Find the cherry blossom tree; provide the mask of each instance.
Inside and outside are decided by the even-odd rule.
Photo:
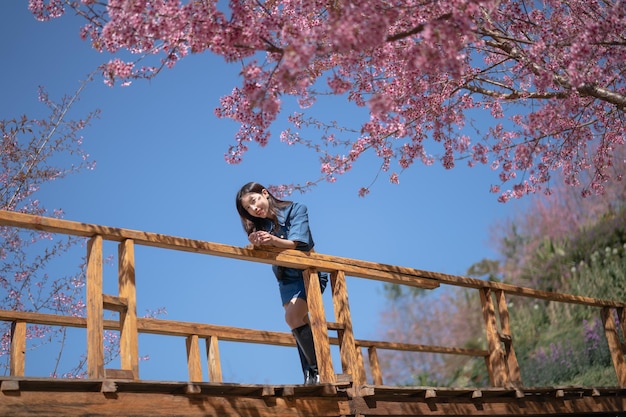
[[[51,100],[45,91],[40,88],[39,99],[49,112],[46,118],[31,118],[25,115],[17,118],[0,120],[0,132],[2,136],[0,144],[0,209],[62,218],[62,209],[47,210],[37,196],[42,186],[84,169],[91,169],[94,165],[82,148],[81,132],[99,112],[95,111],[78,120],[70,120],[68,113],[90,79],[87,79],[73,95],[64,97],[59,101]],[[84,294],[85,274],[84,265],[75,268],[75,272],[64,275],[51,272],[51,265],[72,248],[81,243],[83,239],[60,237],[45,232],[25,231],[9,227],[0,227],[0,308],[8,310],[41,312],[77,316],[85,316]],[[49,371],[54,376],[62,373],[73,376],[81,375],[82,361],[68,372],[61,371],[60,364],[67,334],[67,329],[38,325],[29,325],[27,329],[28,348],[33,349],[52,342],[58,342],[60,347]],[[7,372],[10,342],[10,323],[1,323],[0,328],[0,367]],[[114,354],[118,350],[109,348],[108,352]],[[85,260],[79,257],[77,264]]]
[[[614,245],[622,246],[626,241],[623,224],[626,211],[626,185],[623,181],[606,184],[606,194],[583,198],[570,187],[560,185],[554,187],[553,192],[548,198],[531,197],[528,207],[503,223],[493,225],[492,234],[492,241],[497,243],[497,250],[500,254],[500,265],[493,268],[501,276],[514,283],[521,285],[529,285],[535,288],[577,292],[570,287],[571,279],[569,269],[581,261],[588,262],[593,253]],[[622,160],[626,160],[626,148],[615,149],[615,155]],[[622,164],[614,168],[622,175],[626,174],[626,165]],[[616,296],[614,292],[595,296],[602,297]],[[559,277],[558,281],[545,278],[548,276]],[[584,294],[590,296],[593,290],[589,288]]]
[[[489,165],[497,174],[490,189],[503,201],[538,192],[549,193],[553,172],[560,171],[568,185],[579,186],[581,195],[603,194],[607,183],[623,179],[613,168],[624,161],[614,157],[615,148],[624,147],[626,96],[624,74],[626,67],[626,4],[621,0],[512,1],[484,0],[230,0],[228,4],[214,0],[29,0],[30,10],[41,20],[55,18],[70,10],[86,19],[81,34],[95,49],[115,54],[103,71],[107,84],[154,76],[164,67],[171,67],[190,54],[208,51],[222,56],[228,62],[240,62],[242,83],[222,99],[216,115],[237,121],[241,126],[225,156],[228,163],[239,163],[252,141],[264,146],[270,139],[270,128],[282,112],[288,112],[288,125],[279,136],[287,144],[302,144],[321,154],[321,180],[332,181],[351,169],[364,153],[374,153],[392,183],[398,183],[400,174],[418,161],[428,165],[438,161],[448,169],[460,163]],[[329,96],[336,98],[343,112],[347,104],[365,110],[359,126],[345,126],[340,121],[314,118],[313,106]],[[159,65],[149,67],[127,60],[128,52],[139,56],[154,55],[161,58]],[[293,98],[301,107],[295,111],[287,110],[286,98]],[[284,187],[288,192],[303,186],[291,184]],[[368,194],[366,186],[359,193]]]

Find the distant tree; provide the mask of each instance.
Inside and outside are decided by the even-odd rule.
[[[0,145],[0,209],[38,215],[62,217],[62,209],[47,210],[37,197],[37,192],[46,184],[85,169],[92,169],[94,164],[83,150],[81,132],[99,112],[92,112],[82,119],[70,120],[68,114],[89,79],[73,95],[64,97],[58,102],[52,101],[44,90],[40,89],[39,98],[50,113],[46,118],[30,118],[25,115],[17,118],[0,120],[0,131],[2,138]],[[84,298],[85,270],[77,265],[76,272],[61,276],[50,273],[49,264],[85,239],[61,237],[44,232],[24,231],[10,227],[0,227],[0,308],[8,310],[41,312],[84,317]],[[30,324],[26,330],[30,349],[54,341],[59,342],[60,349],[50,371],[55,377],[60,371],[59,365],[65,343],[66,329]],[[0,354],[0,364],[6,373],[8,369],[8,353],[10,337],[10,323],[1,323],[0,328],[1,339]],[[78,377],[81,373],[82,362],[77,360],[77,366],[67,374]]]
[[[225,157],[229,163],[238,163],[253,141],[264,147],[270,139],[270,127],[282,110],[286,96],[295,98],[303,110],[289,115],[290,126],[279,135],[288,144],[300,143],[320,153],[322,176],[317,180],[335,181],[336,177],[350,170],[365,152],[374,152],[392,183],[398,183],[400,174],[417,160],[429,165],[438,159],[446,169],[465,159],[469,165],[488,164],[500,174],[490,189],[504,201],[540,191],[549,192],[552,173],[560,171],[568,185],[578,186],[582,195],[603,194],[608,183],[623,178],[612,169],[623,161],[614,159],[614,150],[624,147],[626,92],[626,4],[620,0],[516,1],[480,0],[423,1],[409,0],[235,0],[228,2],[164,0],[29,0],[30,10],[41,20],[59,17],[68,8],[86,20],[81,34],[95,49],[116,54],[103,71],[107,84],[152,76],[191,53],[214,52],[229,62],[241,62],[242,85],[223,98],[216,115],[237,120],[241,127]],[[359,126],[343,126],[340,120],[316,120],[310,107],[323,96],[333,96],[367,112]],[[162,61],[151,68],[124,61],[124,50],[140,56],[155,55]],[[308,128],[320,129],[319,138],[310,139]],[[304,187],[292,184],[284,186],[286,191]],[[368,194],[368,186],[359,191]]]
[[[467,275],[488,280],[502,281],[536,289],[564,292],[605,299],[624,300],[626,296],[626,182],[609,182],[605,194],[583,198],[571,187],[557,181],[550,196],[533,196],[521,212],[502,224],[494,225],[492,241],[497,242],[498,259],[482,259],[468,268]],[[545,386],[559,384],[612,385],[616,383],[602,324],[599,319],[599,310],[565,303],[548,303],[537,299],[508,295],[508,300],[514,344],[525,385]],[[435,297],[433,292],[390,284],[384,288],[389,301],[381,320],[385,339],[399,342],[458,346],[485,347],[484,324],[482,320],[479,295],[475,290],[455,289]],[[386,351],[380,354],[387,381],[403,384],[418,384],[422,381],[434,381],[437,385],[466,386],[488,385],[484,361],[452,356]],[[626,164],[615,166],[615,171],[621,175],[626,174]],[[626,158],[626,150],[616,150],[617,158]]]
[[[626,296],[626,187],[623,181],[608,184],[605,195],[583,199],[567,186],[555,187],[554,193],[546,198],[534,198],[526,209],[497,232],[497,240],[500,244],[500,259],[498,274],[507,281],[519,285],[604,299],[623,300]],[[549,303],[523,297],[509,297],[509,309],[517,354],[525,383],[539,386],[558,385],[593,385],[610,386],[617,383],[598,310],[573,304]],[[625,172],[626,165],[622,164],[615,170]],[[619,150],[617,154],[624,158],[624,150]]]
[[[380,322],[384,340],[400,343],[419,344],[450,347],[483,348],[485,343],[480,300],[477,292],[471,292],[465,289],[441,288],[430,293],[410,291],[408,287],[395,287],[394,291],[388,291],[388,306],[382,313]],[[489,380],[483,359],[460,355],[424,353],[410,353],[402,351],[381,350],[379,354],[385,384],[394,385],[467,386],[489,386]]]

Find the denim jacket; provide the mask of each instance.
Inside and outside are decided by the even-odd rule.
[[[272,232],[273,226],[273,222],[269,219],[265,225],[265,230],[283,239],[287,239],[296,242],[296,250],[308,251],[313,249],[314,243],[309,224],[307,207],[303,204],[294,202],[290,205],[278,210],[277,215],[279,226],[279,232]],[[282,280],[296,280],[303,279],[303,270],[292,268],[273,265],[272,269],[277,279]],[[317,273],[320,277],[320,283],[325,287],[327,280],[327,274],[323,273]]]

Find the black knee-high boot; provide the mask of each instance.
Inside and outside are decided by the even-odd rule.
[[[307,375],[311,372],[311,368],[305,355],[301,348],[299,343],[296,343],[300,361],[303,374],[305,377],[305,383],[306,381]]]
[[[304,375],[304,384],[314,384],[319,382],[319,377],[318,373],[314,342],[311,328],[309,324],[304,325],[292,330],[292,332],[296,340]]]

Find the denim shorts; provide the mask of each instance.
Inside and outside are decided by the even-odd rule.
[[[294,298],[300,298],[306,301],[306,292],[303,278],[299,279],[277,279],[282,303],[283,306],[288,303]],[[318,273],[320,281],[321,292],[323,293],[326,287],[328,280],[328,274],[324,273]]]

